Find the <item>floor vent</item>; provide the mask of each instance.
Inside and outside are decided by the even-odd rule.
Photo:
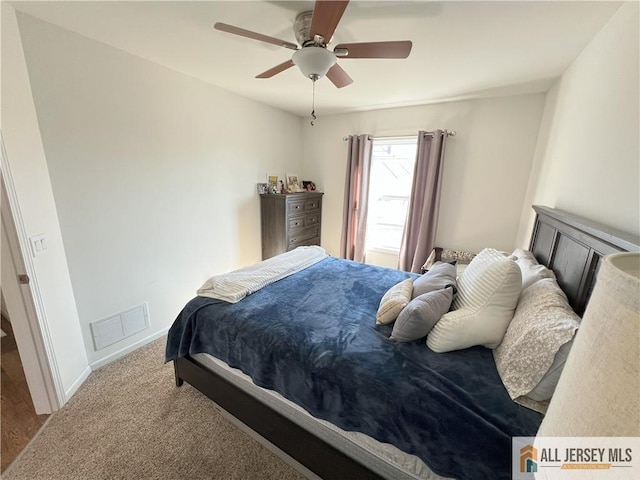
[[[149,319],[147,303],[145,303],[111,316],[91,323],[91,328],[95,350],[97,351],[148,328],[149,326]]]

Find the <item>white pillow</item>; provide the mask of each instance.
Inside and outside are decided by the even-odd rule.
[[[401,311],[411,300],[413,289],[413,278],[408,278],[392,287],[385,293],[380,302],[376,317],[376,324],[387,324],[395,321]]]
[[[569,352],[574,335],[579,326],[580,319],[569,306],[566,296],[554,279],[542,279],[522,292],[512,321],[502,342],[493,352],[498,372],[512,399],[538,411],[544,412],[546,405],[537,405],[532,402],[525,402],[524,396],[537,402],[543,402],[551,398]]]
[[[531,252],[518,248],[513,252],[512,256],[516,257],[516,262],[521,269],[522,277],[522,290],[523,290],[538,281],[545,278],[551,278],[555,280],[555,276],[554,272],[539,263]]]
[[[521,271],[513,259],[505,256],[496,250],[487,248],[481,251],[468,266],[458,280],[458,294],[453,303],[454,310],[445,314],[430,332],[427,338],[427,346],[437,352],[445,352],[462,349],[477,345],[493,348],[500,344],[511,320],[521,291]]]

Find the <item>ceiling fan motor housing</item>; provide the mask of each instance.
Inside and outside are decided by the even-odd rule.
[[[311,40],[309,32],[311,25],[313,11],[310,10],[299,13],[296,17],[293,25],[293,29],[295,37],[297,42],[300,46],[304,46],[307,42]]]

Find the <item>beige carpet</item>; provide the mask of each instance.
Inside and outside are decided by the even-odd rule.
[[[53,415],[40,433],[2,477],[7,480],[28,479],[74,480],[80,479],[304,479],[302,475],[222,416],[209,399],[187,384],[180,388],[175,387],[172,364],[163,364],[164,337],[91,374],[85,383],[64,407]]]

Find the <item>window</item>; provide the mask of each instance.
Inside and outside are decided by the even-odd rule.
[[[374,139],[372,153],[369,192],[366,250],[381,250],[395,253],[399,252],[411,192],[417,145],[417,137]]]

